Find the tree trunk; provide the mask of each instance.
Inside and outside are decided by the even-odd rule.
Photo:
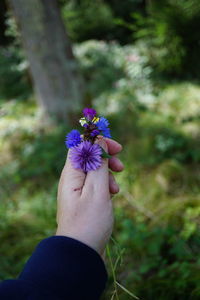
[[[60,121],[64,121],[69,123],[75,113],[80,109],[83,102],[83,82],[79,72],[77,64],[73,54],[69,39],[67,35],[61,18],[59,9],[57,4],[57,0],[10,0],[12,6],[20,28],[22,39],[27,55],[30,64],[30,68],[39,104],[44,112],[48,115]]]

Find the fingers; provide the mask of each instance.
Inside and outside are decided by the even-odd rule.
[[[104,139],[106,142],[108,148],[108,152],[110,155],[114,155],[122,151],[122,145],[117,142],[114,140],[108,138],[104,138]]]
[[[124,165],[123,164],[117,157],[114,156],[110,158],[109,161],[109,167],[112,171],[116,172],[120,172],[124,169]]]
[[[115,179],[112,173],[110,171],[109,173],[109,190],[111,194],[115,194],[119,192],[119,187],[115,180]]]
[[[114,156],[108,160],[109,159],[103,159],[101,167],[95,171],[91,171],[86,174],[82,171],[77,169],[74,169],[70,161],[70,149],[67,156],[66,163],[63,170],[60,182],[64,186],[66,191],[80,194],[81,195],[84,189],[90,189],[92,192],[93,188],[97,193],[102,193],[102,186],[105,192],[109,192],[107,193],[115,194],[119,192],[119,188],[115,181],[114,176],[110,173],[109,175],[108,166],[109,163],[109,168],[113,171],[118,172],[122,171],[124,167],[120,160]],[[113,140],[99,136],[97,143],[107,152],[112,155],[116,154],[122,150],[122,146],[120,144]]]
[[[120,152],[121,152],[122,148],[122,145],[117,142],[113,140],[108,138],[104,138],[104,139],[106,142],[108,149],[108,153],[111,155],[115,155]],[[123,164],[122,163],[119,159],[114,156],[110,159],[109,160],[109,167],[112,171],[119,172],[123,170],[124,168]]]

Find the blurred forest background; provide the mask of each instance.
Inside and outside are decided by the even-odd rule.
[[[112,258],[118,282],[142,300],[183,300],[200,299],[200,141],[200,0],[59,0],[12,0],[8,2],[1,0],[0,5],[0,209],[0,279],[13,278],[17,276],[38,242],[42,239],[55,233],[56,195],[58,179],[66,157],[66,151],[64,143],[65,135],[73,126],[84,106],[93,107],[110,120],[113,138],[122,143],[124,149],[120,157],[126,166],[124,172],[116,176],[122,190],[114,199],[116,221],[113,236],[110,245]],[[117,299],[111,271],[107,289],[102,299]],[[130,295],[118,286],[118,300],[132,299]]]

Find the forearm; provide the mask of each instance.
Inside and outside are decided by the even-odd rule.
[[[96,251],[76,240],[61,236],[55,236],[44,240],[40,243],[26,264],[23,271],[20,275],[18,281],[18,285],[16,282],[8,281],[1,284],[0,289],[0,298],[5,299],[1,297],[4,292],[9,290],[9,286],[15,289],[15,295],[17,297],[19,290],[21,297],[12,299],[29,299],[21,295],[31,295],[37,291],[38,297],[47,294],[51,295],[51,299],[65,299],[76,300],[80,299],[95,300],[99,298],[105,287],[107,276],[106,270],[103,261]]]

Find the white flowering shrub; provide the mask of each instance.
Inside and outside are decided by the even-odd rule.
[[[142,102],[148,103],[153,99],[152,86],[150,76],[152,71],[145,56],[141,54],[139,49],[130,45],[122,46],[114,42],[107,43],[103,41],[96,41],[92,40],[83,43],[75,47],[75,54],[79,61],[86,83],[87,90],[91,98],[94,99],[95,103],[99,109],[107,107],[107,112],[119,111],[121,107],[133,102]]]

